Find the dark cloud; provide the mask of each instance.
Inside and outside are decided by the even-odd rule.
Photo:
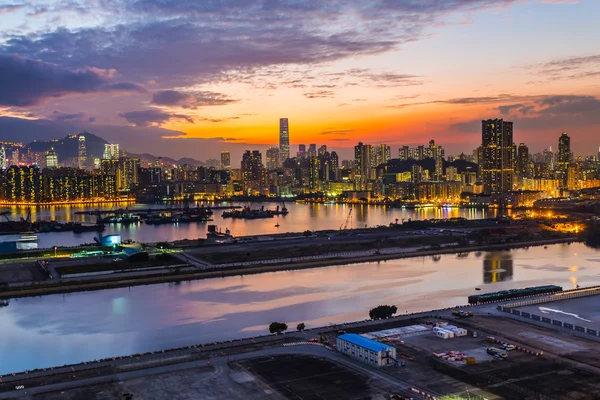
[[[129,123],[139,127],[160,126],[166,122],[172,120],[184,120],[190,123],[194,123],[194,119],[192,117],[182,114],[170,113],[155,109],[151,109],[147,110],[120,113],[119,116],[127,120]]]
[[[46,99],[62,97],[71,94],[82,94],[106,91],[137,91],[136,85],[124,83],[116,84],[109,83],[114,71],[89,68],[74,70],[62,68],[57,65],[16,56],[0,55],[0,106],[12,106],[25,107],[37,104]]]
[[[59,64],[69,68],[83,68],[90,65],[105,69],[115,69],[128,80],[156,81],[163,87],[188,85],[237,77],[240,72],[251,74],[269,66],[314,65],[361,55],[377,54],[397,48],[401,45],[424,37],[424,31],[452,14],[511,4],[515,0],[459,0],[405,1],[319,0],[307,2],[295,0],[264,0],[252,1],[232,0],[210,1],[154,0],[126,0],[118,2],[100,0],[85,2],[68,1],[49,6],[37,12],[52,12],[60,17],[62,11],[93,14],[102,13],[120,24],[74,29],[60,28],[50,31],[7,35],[0,52],[25,56]],[[369,77],[380,84],[409,85],[418,84],[413,75],[389,74]],[[352,24],[348,24],[348,14],[352,16]]]
[[[49,118],[54,121],[64,123],[69,123],[82,122],[87,120],[87,122],[91,123],[95,122],[95,117],[88,117],[86,113],[82,112],[74,113],[64,113],[55,109],[52,114]]]
[[[320,91],[314,92],[304,93],[304,96],[310,99],[326,98],[330,98],[334,96],[334,92],[332,91],[326,90],[322,90]]]
[[[155,92],[152,99],[152,104],[164,106],[175,106],[193,109],[206,106],[215,106],[231,104],[237,102],[238,100],[230,98],[223,94],[209,91],[191,92],[184,92],[173,90],[166,90]]]
[[[323,131],[318,134],[322,135],[346,135],[350,133],[352,133],[356,131],[356,129],[347,129],[343,130],[331,130]]]
[[[591,96],[565,95],[549,95],[545,96],[533,96],[524,102],[499,106],[494,109],[515,122],[515,129],[538,130],[544,130],[550,128],[554,128],[561,131],[571,128],[587,126],[596,126],[600,124],[600,101],[597,97]],[[481,120],[474,120],[450,125],[455,130],[466,133],[481,133]]]

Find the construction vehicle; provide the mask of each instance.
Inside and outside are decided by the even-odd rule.
[[[488,347],[486,350],[488,354],[489,354],[495,357],[493,358],[502,359],[507,358],[508,356],[505,350],[500,349],[495,347]]]
[[[452,315],[456,316],[460,318],[464,318],[471,317],[473,316],[472,312],[468,311],[458,310],[459,309],[456,309],[452,310]]]

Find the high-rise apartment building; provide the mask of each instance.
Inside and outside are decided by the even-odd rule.
[[[7,161],[6,150],[4,146],[0,146],[0,169],[5,169],[7,166]]]
[[[104,146],[103,159],[118,159],[120,156],[119,148],[119,144],[112,144],[106,143]]]
[[[321,188],[321,181],[320,177],[321,167],[321,161],[319,157],[315,157],[310,159],[309,164],[309,186],[312,191],[319,191]]]
[[[501,119],[482,120],[482,147],[481,174],[483,182],[483,192],[486,194],[500,194],[512,191],[514,168],[513,123]]]
[[[318,152],[318,156],[320,157],[324,156],[327,152],[327,146],[325,145],[323,145],[319,147]]]
[[[221,170],[230,170],[231,166],[231,159],[230,152],[228,151],[223,151],[220,156],[221,162],[220,161],[220,166]]]
[[[13,165],[19,165],[20,163],[20,154],[18,149],[16,149],[12,151],[12,155],[10,164]]]
[[[530,178],[529,157],[529,151],[528,146],[521,142],[518,146],[517,155],[517,169],[516,167],[517,176],[521,179]]]
[[[331,160],[331,170],[333,175],[330,180],[339,180],[339,173],[338,175],[339,167],[339,157],[337,153],[338,152],[332,151],[330,156]]]
[[[280,148],[275,147],[271,147],[267,149],[266,154],[266,165],[267,169],[272,170],[277,169],[281,165],[280,160],[283,161],[283,157],[280,157]]]
[[[558,141],[558,168],[562,170],[566,170],[571,160],[570,138],[566,132],[563,132]]]
[[[52,146],[51,148],[48,152],[47,150],[45,158],[46,164],[46,168],[58,168],[58,158],[56,152]]]
[[[412,158],[412,150],[411,152],[409,146],[403,145],[405,146],[400,147],[399,150],[398,158],[402,161],[405,161],[411,158]]]
[[[242,175],[242,179],[246,185],[258,184],[261,182],[263,165],[262,162],[262,154],[257,150],[251,151],[247,150],[243,155],[241,165]]]
[[[355,158],[354,162],[355,184],[357,190],[366,190],[368,181],[370,177],[372,168],[371,163],[372,149],[372,145],[365,145],[360,141],[356,147],[355,145]]]
[[[434,140],[430,140],[428,149],[427,153],[429,157],[427,158],[433,158],[435,162],[435,166],[433,179],[437,181],[441,181],[443,176],[443,169],[444,151],[442,146],[436,145]]]
[[[86,140],[85,136],[82,134],[78,136],[78,165],[79,169],[84,169],[87,165],[87,159]]]
[[[116,174],[116,178],[117,190],[121,191],[126,190],[132,190],[136,187],[139,182],[138,176],[138,172],[140,165],[140,160],[136,158],[125,157],[121,157],[117,163]]]
[[[310,158],[316,157],[317,155],[317,151],[316,144],[309,144],[309,148],[307,153],[307,157]]]
[[[289,145],[289,126],[287,118],[280,118],[280,136],[279,134],[280,141],[279,152],[280,160],[279,164],[282,165],[286,160],[290,158]]]

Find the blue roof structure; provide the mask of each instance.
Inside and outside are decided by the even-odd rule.
[[[337,337],[341,339],[348,342],[375,352],[386,351],[394,349],[393,347],[373,340],[367,338],[357,334],[343,334]]]

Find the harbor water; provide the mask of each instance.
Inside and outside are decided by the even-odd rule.
[[[495,217],[498,210],[445,208],[404,209],[367,205],[323,204],[306,204],[286,203],[289,214],[266,219],[254,219],[250,220],[222,218],[222,210],[215,210],[211,222],[197,222],[174,224],[150,225],[139,223],[127,225],[107,224],[104,234],[118,233],[125,239],[130,239],[139,242],[153,242],[189,239],[206,238],[208,224],[215,224],[221,229],[229,228],[234,236],[242,236],[273,233],[300,232],[311,230],[339,229],[348,220],[348,228],[360,228],[384,225],[410,219],[415,220],[459,217],[474,219]],[[56,220],[62,222],[79,222],[87,224],[95,224],[95,216],[76,214],[77,211],[92,211],[97,207],[81,206],[51,206],[32,208],[31,220]],[[72,232],[54,232],[50,233],[38,233],[38,248],[50,248],[54,246],[73,246],[85,243],[93,243],[96,232],[87,232],[76,234]],[[27,216],[28,209],[24,207],[10,207],[12,220]],[[151,208],[164,208],[168,206],[140,204],[129,206],[128,210],[134,214],[136,210]],[[275,209],[280,203],[251,203],[249,207],[258,208],[264,205],[266,209]],[[22,235],[1,235],[0,242],[17,240]],[[105,210],[124,208],[124,204],[114,205],[106,204],[99,207]],[[348,219],[350,207],[353,213]]]
[[[162,284],[11,300],[9,305],[0,309],[0,374],[188,345],[266,334],[268,324],[274,321],[285,321],[292,330],[300,321],[311,327],[368,318],[368,309],[381,304],[395,304],[400,314],[465,304],[469,295],[513,288],[551,284],[559,285],[566,289],[600,284],[600,253],[579,243],[497,252],[487,252],[392,260],[375,263],[368,263],[202,280],[178,284]]]

